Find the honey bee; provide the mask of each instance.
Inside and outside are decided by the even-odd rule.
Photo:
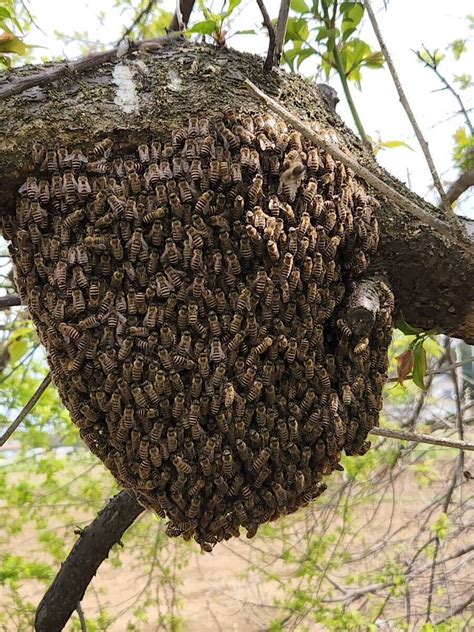
[[[259,173],[253,179],[250,187],[249,188],[247,193],[250,206],[252,207],[256,205],[262,193],[263,178]]]
[[[109,138],[105,138],[94,145],[93,153],[96,157],[100,157],[109,158],[112,150],[113,145],[113,141]]]
[[[70,163],[71,168],[73,172],[77,174],[88,161],[86,157],[81,150],[76,148],[72,150],[72,151],[67,157],[67,159]]]

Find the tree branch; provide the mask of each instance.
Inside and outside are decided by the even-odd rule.
[[[281,0],[280,8],[275,36],[274,47],[272,54],[272,66],[277,68],[279,67],[283,49],[289,14],[290,4],[290,0]],[[268,54],[270,54],[270,49]]]
[[[76,607],[76,609],[79,619],[81,627],[81,632],[87,632],[87,627],[85,615],[83,610],[82,605],[79,601]]]
[[[372,26],[390,71],[391,75],[399,96],[400,101],[409,119],[429,167],[433,180],[435,186],[440,196],[445,211],[452,228],[459,234],[461,230],[460,225],[451,207],[439,177],[427,143],[423,135],[408,101],[402,86],[390,54],[386,46],[376,18],[372,8],[370,0],[364,0],[364,4],[370,19]]]
[[[248,87],[267,104],[269,108],[309,139],[318,147],[325,150],[352,170],[401,209],[408,211],[422,222],[435,230],[459,248],[474,253],[474,245],[472,241],[462,236],[456,237],[453,233],[452,227],[432,216],[422,209],[412,201],[401,195],[372,172],[358,163],[354,156],[339,149],[334,143],[324,139],[321,134],[317,134],[306,124],[276,101],[267,95],[246,78],[245,82]]]
[[[450,203],[451,204],[455,202],[466,190],[474,185],[474,169],[472,169],[460,175],[458,179],[451,185],[447,192],[447,197]]]
[[[433,71],[448,91],[450,91],[459,104],[460,110],[465,120],[471,135],[474,135],[474,128],[467,111],[461,98],[457,91],[453,87],[439,71],[438,68],[438,64],[434,53],[432,53],[423,46],[425,52],[428,57],[423,57],[420,51],[414,51],[420,61],[421,61],[429,68]]]
[[[80,601],[101,563],[107,558],[112,547],[119,542],[125,532],[145,509],[128,492],[122,491],[108,502],[105,508],[101,511],[90,525],[84,529],[40,603],[37,609],[35,619],[35,632],[61,632]]]
[[[116,58],[119,51],[119,47],[115,47],[107,51],[90,54],[73,61],[67,61],[39,73],[15,79],[11,82],[6,82],[0,86],[0,101],[7,98],[21,93],[30,88],[38,86],[44,86],[60,79],[69,73],[82,73],[93,68],[112,61]],[[157,45],[173,38],[178,39],[180,34],[172,34],[170,33],[163,37],[150,40],[143,40],[135,43],[131,41],[127,53],[139,50],[144,50],[148,44]]]
[[[194,8],[195,0],[180,0],[180,6],[182,22],[187,26],[193,9]],[[180,31],[180,21],[178,18],[177,12],[175,14],[169,28],[170,31]]]
[[[51,375],[49,372],[34,394],[16,418],[3,434],[0,437],[0,447],[4,445],[11,436],[34,407],[51,382]]]
[[[124,32],[122,36],[119,41],[119,43],[126,39],[140,23],[144,21],[148,17],[157,1],[158,0],[149,0],[142,10],[138,13],[132,23]]]
[[[263,0],[256,0],[262,14],[264,26],[267,28],[269,39],[269,44],[266,59],[264,63],[264,69],[267,73],[272,69],[273,63],[273,59],[275,47],[275,36],[276,38],[275,30],[269,15],[264,4]]]
[[[454,440],[443,438],[435,437],[431,435],[422,434],[397,430],[399,431],[392,430],[385,428],[375,427],[370,430],[370,434],[414,442],[418,443],[422,443],[455,448],[461,450],[474,451],[474,444],[466,441]]]
[[[21,300],[19,296],[15,294],[9,294],[0,298],[0,310],[8,309],[8,308],[21,305]]]
[[[471,594],[467,599],[447,615],[441,619],[435,622],[435,626],[440,626],[447,621],[455,617],[460,614],[469,606],[474,602],[474,594]],[[462,629],[467,629],[466,627]]]

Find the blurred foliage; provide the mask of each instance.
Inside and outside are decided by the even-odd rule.
[[[27,47],[19,36],[15,32],[15,30],[22,34],[22,27],[16,13],[15,0],[2,0],[0,4],[0,68],[9,68],[12,63],[12,56],[26,56],[27,52]]]
[[[194,23],[187,31],[190,34],[198,34],[204,37],[210,35],[216,46],[221,47],[225,46],[228,38],[227,35],[228,31],[224,26],[229,20],[234,12],[241,4],[241,0],[224,0],[220,13],[216,13],[207,8],[207,3],[203,0],[199,0],[198,4],[199,8],[203,15],[204,19]],[[233,31],[231,35],[246,34],[255,34],[254,30],[248,30],[244,31]]]

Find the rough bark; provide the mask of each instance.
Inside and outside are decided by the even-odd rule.
[[[118,543],[125,532],[136,519],[145,510],[129,492],[123,491],[109,501],[105,508],[101,511],[93,522],[81,533],[78,539],[54,580],[41,601],[36,612],[35,627],[35,632],[61,632],[78,604],[81,601],[88,586],[101,564],[107,557],[112,547]]]
[[[243,79],[248,78],[270,95],[278,99],[302,118],[332,132],[341,147],[347,147],[362,164],[392,186],[407,199],[411,199],[434,216],[446,222],[444,212],[426,203],[380,167],[360,141],[328,107],[315,85],[299,77],[279,71],[264,74],[261,58],[246,54],[176,40],[157,44],[153,53],[134,52],[124,59],[113,59],[82,72],[66,71],[59,82],[42,83],[41,87],[32,87],[0,102],[0,207],[3,213],[13,211],[16,192],[31,168],[29,156],[31,143],[36,140],[49,144],[80,145],[84,150],[111,133],[126,148],[146,140],[150,134],[169,139],[170,130],[194,112],[212,116],[229,107],[239,107],[248,111],[261,111],[266,108],[244,86]],[[395,293],[397,309],[409,323],[427,329],[435,328],[474,344],[474,259],[469,253],[458,249],[432,229],[415,220],[407,213],[377,196],[382,205],[378,217],[381,229],[381,243],[372,270],[386,278]],[[24,67],[9,74],[0,87],[32,74],[43,72],[46,68]]]

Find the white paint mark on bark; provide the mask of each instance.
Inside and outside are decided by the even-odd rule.
[[[169,71],[168,74],[169,81],[168,86],[169,89],[177,92],[182,90],[182,81],[178,74],[174,71]]]
[[[124,64],[118,64],[114,67],[113,74],[113,79],[117,86],[116,96],[114,100],[115,104],[119,106],[126,114],[134,113],[138,113],[139,109],[139,102],[138,95],[132,73],[129,67]]]

